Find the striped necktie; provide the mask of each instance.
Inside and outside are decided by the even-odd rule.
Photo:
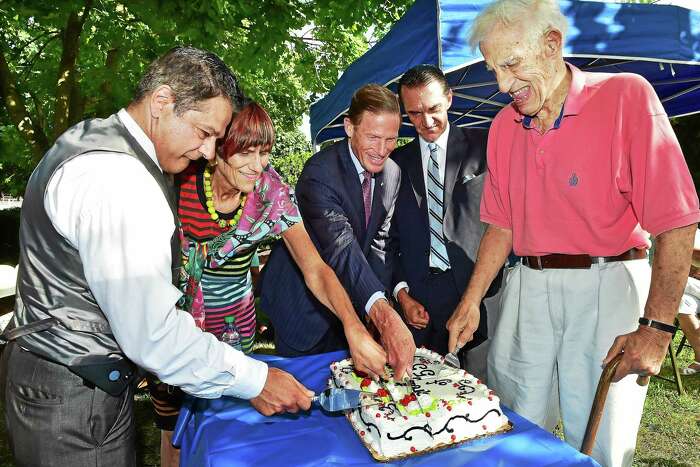
[[[445,244],[443,229],[443,214],[444,210],[443,201],[444,186],[440,181],[440,174],[437,159],[438,146],[434,143],[429,143],[430,157],[428,164],[428,178],[427,182],[428,194],[428,206],[430,237],[430,249],[429,266],[445,271],[450,268],[449,260]]]

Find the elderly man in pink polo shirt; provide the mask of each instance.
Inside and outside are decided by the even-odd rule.
[[[632,461],[646,388],[635,384],[636,375],[657,374],[662,363],[688,272],[695,228],[700,216],[697,195],[683,156],[663,108],[651,85],[638,75],[583,72],[563,61],[562,50],[567,24],[555,0],[497,0],[479,15],[471,32],[470,44],[479,46],[488,67],[494,71],[501,93],[509,93],[514,101],[497,115],[489,131],[488,167],[481,207],[481,220],[489,225],[480,245],[476,267],[463,298],[448,323],[451,350],[469,340],[479,321],[479,302],[512,248],[524,260],[509,273],[499,320],[489,356],[489,382],[508,406],[542,426],[552,430],[561,416],[567,442],[579,449],[602,365],[624,350],[611,388],[593,455],[602,465],[629,465]],[[650,234],[656,236],[657,248],[652,269],[645,258]]]

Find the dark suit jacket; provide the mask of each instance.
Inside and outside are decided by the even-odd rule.
[[[386,291],[391,285],[391,259],[395,257],[394,253],[389,254],[389,229],[400,181],[400,171],[394,161],[388,160],[383,171],[375,176],[371,217],[366,228],[361,184],[345,139],[317,153],[307,161],[296,186],[296,195],[306,229],[324,261],[333,269],[350,297],[356,310],[362,314],[369,298],[377,291]],[[306,287],[302,275],[283,242],[277,242],[264,269],[261,289],[262,307],[272,321],[276,338],[300,352],[312,348],[332,325],[338,325],[339,321],[332,313],[313,297]]]
[[[454,280],[460,294],[464,291],[473,270],[479,244],[485,228],[479,217],[480,203],[486,169],[486,158],[487,130],[462,128],[451,125],[447,144],[444,191],[445,211],[443,224],[447,251]],[[427,281],[429,273],[429,254],[430,242],[425,184],[421,159],[419,140],[415,139],[409,143],[395,150],[390,157],[401,167],[402,180],[396,205],[391,235],[397,245],[398,258],[394,273],[394,285],[403,280],[408,283],[411,296],[429,309]],[[495,279],[487,297],[497,292],[500,279]]]

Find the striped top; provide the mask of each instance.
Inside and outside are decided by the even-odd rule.
[[[186,270],[193,251],[203,251],[203,262],[198,287],[193,287],[192,275],[183,277],[181,287],[185,293],[196,297],[201,288],[201,300],[193,299],[195,305],[203,300],[205,319],[204,329],[219,337],[223,329],[225,316],[233,315],[242,340],[242,349],[246,354],[252,350],[256,328],[255,301],[253,294],[250,266],[259,242],[271,235],[277,235],[301,220],[292,191],[271,168],[267,169],[256,183],[254,191],[248,195],[241,218],[236,226],[222,228],[211,218],[206,206],[203,177],[205,161],[192,164],[179,177],[179,194],[178,213],[182,223],[183,241],[183,265]],[[228,220],[234,217],[236,210],[230,213],[218,213],[220,218]],[[285,206],[285,210],[270,209],[274,206]],[[216,252],[216,259],[211,258]]]

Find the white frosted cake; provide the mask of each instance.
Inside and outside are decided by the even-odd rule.
[[[351,358],[331,364],[332,376],[331,384],[336,387],[361,390],[368,394],[362,398],[364,406],[347,412],[347,416],[355,430],[374,458],[381,461],[396,459],[442,448],[475,438],[510,430],[508,419],[501,410],[498,397],[476,378],[465,371],[443,366],[443,358],[437,353],[424,349],[417,349],[414,359],[411,384],[389,380],[376,383],[363,374],[355,371]]]

